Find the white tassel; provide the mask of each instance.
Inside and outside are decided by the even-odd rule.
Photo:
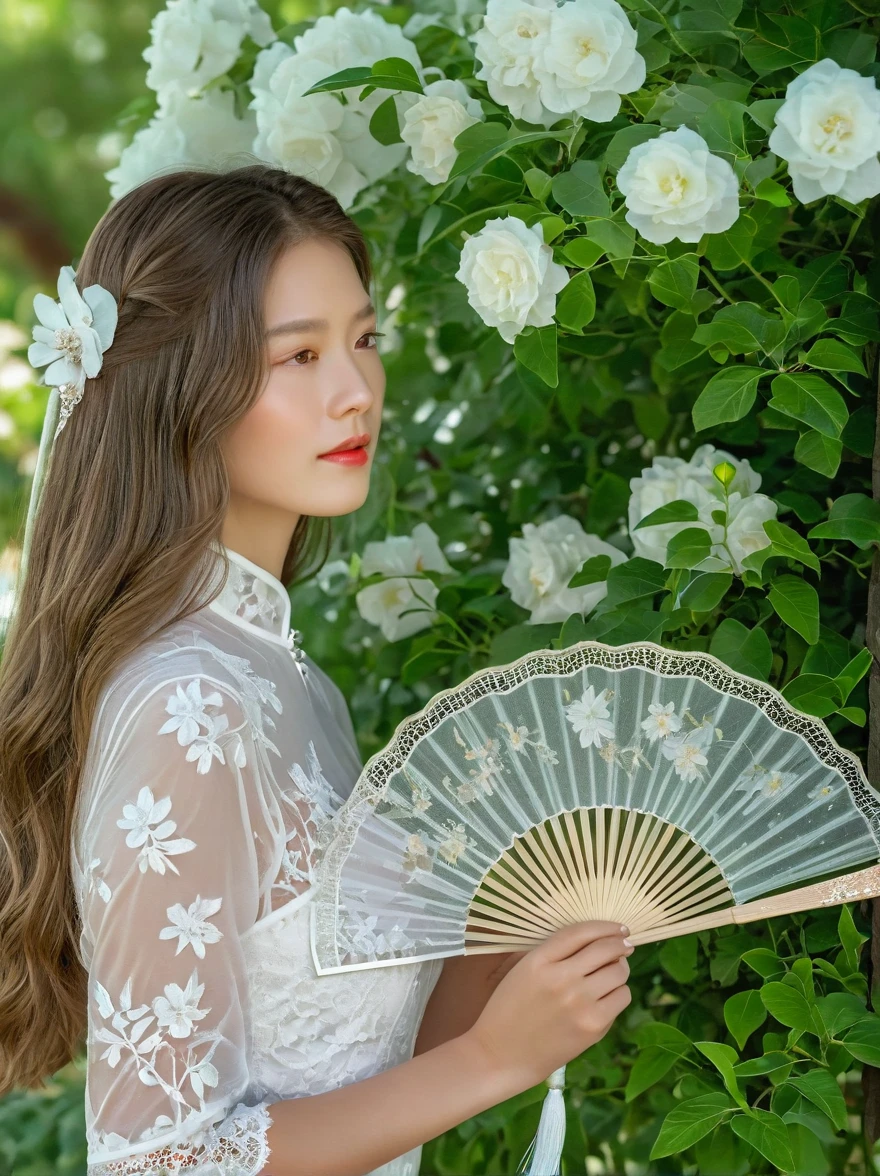
[[[517,1170],[527,1176],[560,1176],[561,1157],[564,1143],[566,1123],[564,1096],[565,1065],[552,1072],[547,1081],[549,1089],[545,1098],[536,1134]]]

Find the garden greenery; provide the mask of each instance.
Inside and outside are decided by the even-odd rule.
[[[871,485],[880,276],[873,262],[871,199],[880,192],[880,98],[876,52],[880,20],[869,0],[713,0],[564,0],[419,0],[338,13],[270,32],[251,0],[238,0],[241,27],[208,67],[213,0],[172,0],[150,50],[151,95],[140,110],[143,125],[109,177],[118,195],[158,162],[208,162],[208,138],[316,177],[334,191],[371,238],[384,308],[388,386],[383,432],[367,504],[338,525],[337,558],[293,593],[294,613],[311,652],[347,692],[365,757],[383,746],[399,720],[480,667],[591,638],[613,644],[642,640],[711,653],[733,668],[775,686],[794,707],[824,719],[843,746],[865,752],[867,583],[880,523]],[[872,1170],[873,1143],[862,1129],[861,1068],[880,1065],[880,1018],[871,1008],[860,911],[846,907],[686,937],[638,950],[631,961],[634,1001],[604,1040],[570,1064],[565,1172],[627,1173],[837,1173]],[[453,1175],[510,1171],[534,1132],[542,1088],[481,1114],[425,1147],[422,1171]],[[160,49],[174,22],[186,20],[204,38],[189,80]]]

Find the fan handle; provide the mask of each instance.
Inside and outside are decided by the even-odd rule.
[[[880,895],[880,864],[858,871],[842,875],[832,879],[740,905],[720,909],[679,922],[630,934],[629,938],[634,945],[644,944],[729,924],[742,924],[762,919],[874,897]]]

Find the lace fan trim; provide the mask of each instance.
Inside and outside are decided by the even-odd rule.
[[[271,1154],[266,1135],[272,1121],[266,1106],[249,1107],[240,1103],[223,1123],[207,1131],[199,1140],[170,1145],[128,1158],[88,1165],[88,1176],[178,1176],[181,1172],[193,1176],[255,1176],[262,1171]]]

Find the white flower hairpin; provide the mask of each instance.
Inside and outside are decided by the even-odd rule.
[[[113,341],[118,316],[116,300],[110,292],[97,284],[89,286],[80,294],[75,282],[75,273],[71,266],[63,266],[58,281],[59,302],[39,292],[34,299],[34,309],[40,324],[33,328],[33,341],[28,350],[28,361],[35,367],[48,366],[43,378],[46,384],[58,388],[61,404],[55,437],[60,433],[74,407],[82,397],[86,378],[95,378],[101,369],[104,353]]]
[[[118,319],[118,308],[114,295],[96,283],[79,292],[72,266],[63,266],[58,281],[59,302],[39,292],[34,299],[34,307],[39,323],[33,329],[33,341],[28,350],[28,358],[33,368],[47,366],[42,378],[44,383],[52,388],[47,404],[29,498],[17,585],[11,615],[17,612],[31,549],[34,523],[54,442],[83,393],[86,379],[96,377],[102,367],[104,353],[113,341]]]

